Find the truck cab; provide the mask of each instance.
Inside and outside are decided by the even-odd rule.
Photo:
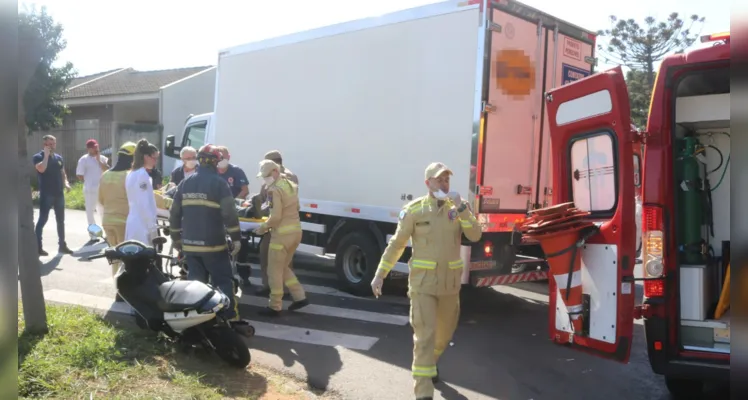
[[[176,135],[168,135],[165,142],[164,154],[169,157],[175,158],[178,160],[175,164],[175,169],[182,165],[180,158],[180,152],[183,147],[190,146],[198,150],[206,143],[211,143],[211,139],[215,136],[214,132],[215,122],[215,113],[208,113],[188,116],[178,144]]]
[[[599,233],[580,245],[584,299],[583,332],[573,331],[555,280],[550,279],[549,330],[551,339],[556,343],[623,363],[628,363],[633,341],[634,319],[641,320],[644,327],[648,356],[653,372],[664,376],[667,387],[675,399],[701,393],[707,381],[730,382],[730,314],[729,310],[730,260],[730,80],[730,35],[726,33],[702,37],[705,47],[664,58],[655,80],[646,132],[631,129],[627,87],[620,67],[599,73],[546,93],[554,155],[554,203],[575,202],[576,207],[591,212],[589,217],[599,226]],[[637,184],[641,184],[642,212],[641,273],[635,273],[636,235],[635,199]],[[643,285],[643,296],[639,306],[635,287]],[[643,144],[644,148],[639,165],[634,151]],[[638,167],[642,179],[635,178]]]

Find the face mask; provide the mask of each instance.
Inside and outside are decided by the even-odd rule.
[[[438,200],[442,200],[446,198],[447,196],[447,194],[441,189],[435,192],[432,192],[433,196]]]
[[[229,161],[224,159],[217,163],[218,168],[227,168],[229,164]]]
[[[263,179],[266,185],[270,185],[275,181],[275,177],[274,179],[271,175],[271,177],[264,177]]]
[[[193,169],[196,167],[197,163],[197,161],[195,160],[188,160],[184,162],[184,165],[189,169]]]

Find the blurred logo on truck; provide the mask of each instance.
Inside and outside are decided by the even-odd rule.
[[[496,58],[494,62],[494,74],[496,81],[497,88],[505,95],[520,99],[530,94],[535,87],[536,76],[532,60],[522,50],[516,49],[507,49],[497,52]]]

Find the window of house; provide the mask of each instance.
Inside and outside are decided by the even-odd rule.
[[[617,165],[615,154],[614,138],[608,133],[603,132],[591,135],[571,141],[570,157],[572,200],[579,209],[596,213],[605,213],[612,212],[615,208],[617,200],[617,187],[616,183]]]
[[[75,120],[75,134],[76,150],[85,151],[85,144],[90,139],[95,139],[99,141],[99,119],[82,119],[80,120]]]
[[[183,146],[190,146],[198,150],[204,145],[207,122],[203,121],[189,126],[186,129]]]

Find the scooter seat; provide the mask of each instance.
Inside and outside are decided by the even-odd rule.
[[[163,283],[159,287],[159,291],[161,298],[158,305],[160,310],[164,312],[179,312],[198,308],[210,299],[215,294],[215,290],[209,286],[199,281],[179,280],[174,280]]]

